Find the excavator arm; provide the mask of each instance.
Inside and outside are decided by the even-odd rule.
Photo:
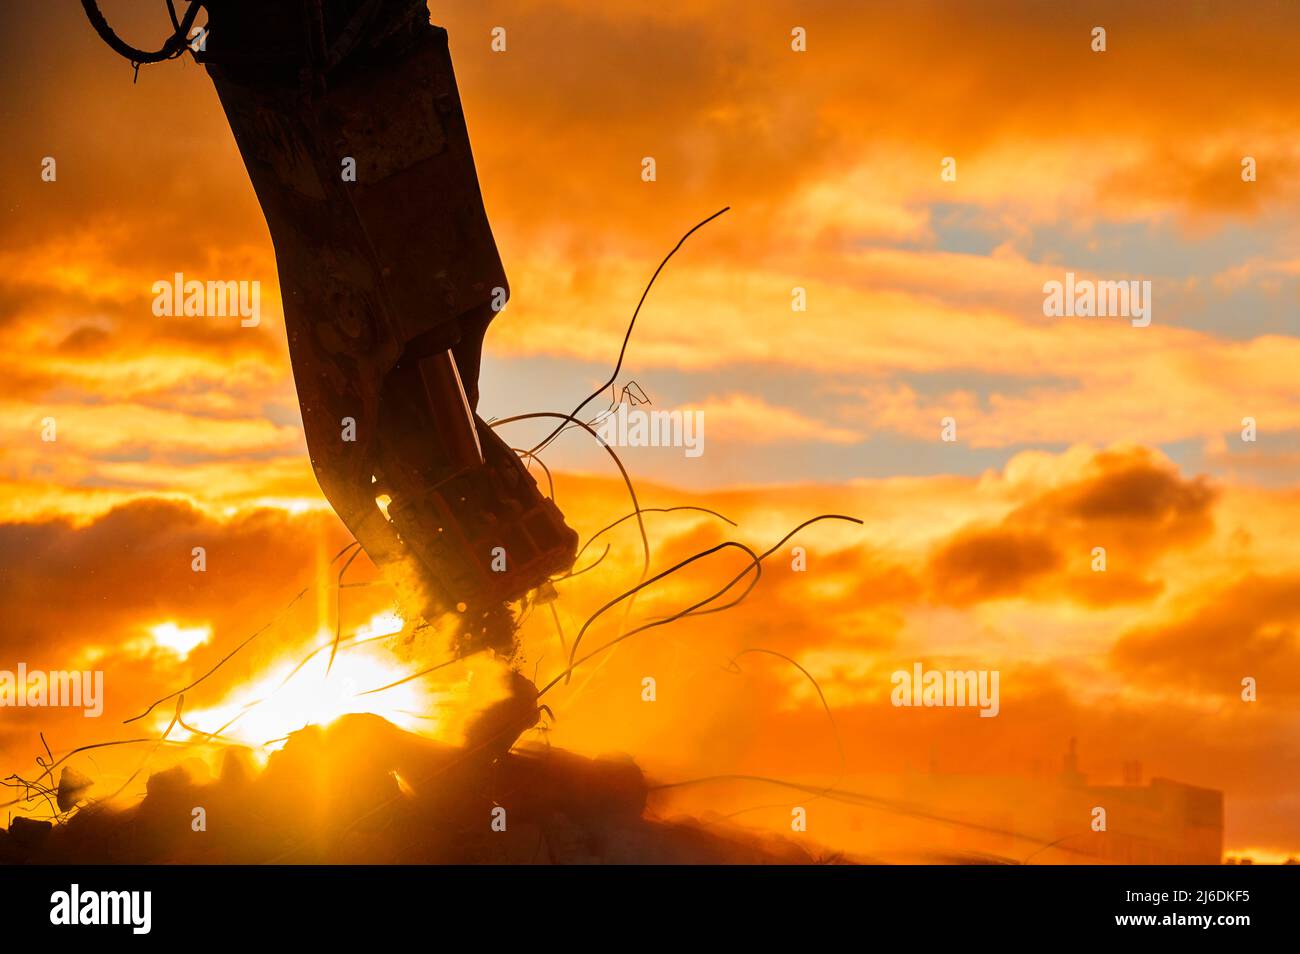
[[[270,230],[276,257],[290,354],[312,466],[325,496],[366,553],[403,592],[403,602],[427,619],[459,613],[462,651],[513,649],[513,629],[507,605],[572,566],[578,539],[553,503],[544,497],[516,454],[477,415],[479,365],[485,331],[508,298],[508,286],[483,203],[444,29],[433,26],[423,0],[201,0],[173,22],[178,30],[158,54],[132,55],[137,63],[179,55],[182,35],[214,83]],[[190,41],[196,5],[208,10],[206,31]],[[97,30],[107,29],[92,0],[83,0]],[[108,30],[110,45],[126,47]]]

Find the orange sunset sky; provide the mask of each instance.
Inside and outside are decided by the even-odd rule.
[[[549,695],[551,743],[588,753],[629,752],[656,781],[740,772],[871,791],[914,772],[1053,779],[1071,737],[1090,781],[1118,785],[1124,766],[1225,793],[1225,854],[1277,861],[1300,852],[1300,225],[1299,7],[1292,3],[1023,3],[461,0],[430,4],[434,23],[446,26],[488,211],[513,294],[488,333],[480,410],[485,417],[569,409],[609,375],[631,312],[653,268],[687,228],[726,205],[732,209],[692,237],[664,271],[642,311],[619,384],[635,380],[657,407],[704,411],[705,453],[634,447],[621,452],[644,507],[713,507],[739,526],[692,511],[648,515],[653,572],[730,537],[764,550],[805,518],[829,511],[863,519],[804,530],[809,569],[796,574],[782,549],[742,607],[639,635]],[[0,668],[104,669],[106,714],[0,710],[0,774],[32,772],[42,730],[53,751],[140,734],[120,721],[204,672],[282,608],[348,538],[318,490],[305,452],[268,230],[207,74],[187,58],[133,72],[94,35],[75,0],[3,4],[0,28]],[[574,432],[546,452],[561,510],[584,539],[631,508],[606,453]],[[1001,671],[1001,714],[891,707],[891,672],[925,666]],[[283,624],[193,697],[210,710],[333,625],[333,597],[320,588]],[[1152,282],[1152,323],[1043,316],[1043,282],[1081,277]],[[190,278],[261,281],[263,319],[154,317],[151,285],[180,271]],[[640,541],[629,522],[607,536],[608,559],[561,589],[556,612],[570,639],[588,614],[642,573]],[[809,835],[836,849],[874,852],[882,830],[905,823],[914,857],[949,840],[935,826],[881,812],[855,818],[810,808]],[[686,790],[664,810],[723,816],[780,831],[789,812],[771,789],[703,785]],[[745,565],[726,551],[637,600],[633,619],[668,614],[726,582]],[[129,42],[154,47],[169,29],[163,2],[104,0],[104,13]],[[525,622],[522,665],[544,683],[561,667],[554,621],[543,607]],[[108,750],[84,771],[121,784],[145,753]],[[732,657],[750,647],[792,656],[821,682],[844,753],[811,684],[773,656]],[[383,593],[360,589],[343,599],[346,626],[387,609]],[[207,547],[209,571],[191,573],[191,547]],[[975,797],[958,815],[988,818],[990,806]],[[511,424],[514,447],[546,433]],[[656,705],[640,701],[644,676],[658,680]],[[1242,182],[1242,157],[1255,157],[1259,180]],[[1095,25],[1107,28],[1107,52],[1090,50]],[[806,28],[807,52],[790,50],[793,27]],[[1258,701],[1241,700],[1242,678],[1257,679]],[[507,28],[507,51],[491,51],[494,26]],[[940,440],[942,418],[956,419],[957,442]],[[41,181],[42,158],[57,159],[57,181]],[[418,669],[419,647],[402,647],[399,663]],[[616,636],[617,612],[587,638]],[[806,288],[807,311],[791,311],[792,288]],[[641,180],[644,156],[656,158],[657,181]],[[1090,568],[1096,546],[1107,548],[1106,573]],[[1257,421],[1258,441],[1241,440],[1244,417]],[[956,181],[940,179],[942,158],[956,159]],[[57,441],[41,440],[44,419],[57,421]]]

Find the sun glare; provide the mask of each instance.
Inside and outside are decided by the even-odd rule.
[[[405,623],[397,613],[387,611],[376,614],[344,641],[330,667],[330,632],[320,631],[316,648],[309,656],[283,659],[258,677],[237,687],[222,703],[209,708],[184,711],[182,718],[188,728],[177,727],[169,738],[200,741],[210,733],[214,742],[233,742],[250,747],[264,755],[280,747],[289,734],[310,725],[327,726],[342,716],[355,713],[377,714],[403,730],[438,738],[445,727],[439,714],[453,701],[458,707],[485,689],[481,684],[471,693],[472,667],[467,667],[457,681],[435,689],[426,678],[403,681],[422,668],[418,662],[400,659],[380,637],[400,633]],[[160,730],[170,719],[170,714],[160,719]]]
[[[212,635],[211,627],[206,625],[187,627],[181,627],[177,623],[169,621],[150,627],[149,631],[155,646],[170,652],[182,659],[186,658],[198,647],[208,642]]]

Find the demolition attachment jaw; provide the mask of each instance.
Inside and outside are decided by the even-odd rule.
[[[408,358],[391,371],[381,399],[375,492],[388,498],[385,514],[416,565],[425,618],[454,610],[462,615],[461,651],[487,648],[507,654],[513,649],[513,627],[507,605],[571,567],[578,540],[553,502],[543,496],[520,459],[491,428],[471,411],[453,350]],[[468,369],[476,380],[478,367]]]

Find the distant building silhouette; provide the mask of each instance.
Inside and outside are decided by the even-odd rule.
[[[943,826],[937,849],[993,854],[1020,861],[1032,856],[1036,862],[1123,864],[1219,864],[1223,861],[1223,793],[1157,777],[1143,785],[1140,762],[1125,762],[1121,785],[1091,785],[1078,767],[1077,741],[1071,738],[1059,777],[953,775],[940,773],[932,761],[931,774],[908,777],[905,796],[910,803],[949,818],[959,818],[971,824]],[[1092,830],[1097,808],[1104,809],[1105,831]]]

